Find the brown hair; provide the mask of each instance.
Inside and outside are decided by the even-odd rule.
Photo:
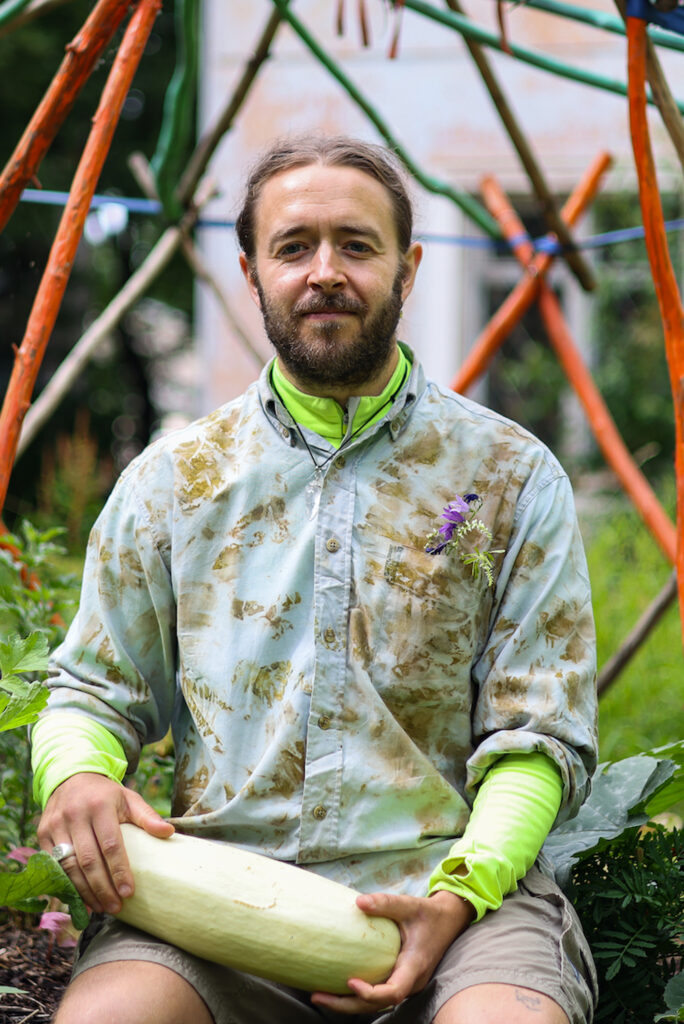
[[[255,257],[255,217],[257,204],[264,184],[272,177],[280,172],[311,164],[351,167],[366,173],[381,183],[388,191],[392,204],[400,252],[405,253],[411,244],[413,213],[411,201],[396,159],[390,151],[380,146],[344,136],[330,136],[302,135],[279,139],[263,154],[253,167],[248,177],[243,204],[236,221],[236,234],[241,248],[250,263]]]

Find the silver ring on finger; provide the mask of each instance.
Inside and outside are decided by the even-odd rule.
[[[67,842],[63,842],[54,846],[51,852],[51,856],[59,863],[75,853],[73,845]]]

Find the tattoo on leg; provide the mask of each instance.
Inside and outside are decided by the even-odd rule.
[[[516,988],[515,991],[515,999],[533,1012],[541,1012],[541,999],[527,992],[522,991]]]

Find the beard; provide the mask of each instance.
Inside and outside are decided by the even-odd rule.
[[[360,387],[380,372],[388,362],[393,351],[395,334],[402,307],[401,293],[405,268],[399,266],[390,294],[382,305],[372,312],[366,304],[351,297],[337,294],[312,296],[296,304],[287,312],[265,295],[257,276],[255,282],[260,298],[265,330],[282,363],[291,376],[305,388],[342,387],[346,389]],[[341,335],[350,329],[349,322],[304,323],[306,313],[341,311],[354,314],[358,319],[358,331],[350,338]]]

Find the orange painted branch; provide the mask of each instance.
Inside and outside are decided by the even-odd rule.
[[[675,459],[678,541],[677,565],[678,587],[683,641],[684,637],[684,311],[669,253],[663,215],[649,133],[646,102],[646,78],[647,44],[646,24],[642,19],[627,17],[628,62],[628,90],[631,137],[638,177],[640,201],[645,232],[646,245],[662,321],[673,399],[675,419]]]
[[[479,336],[450,385],[453,390],[465,393],[485,371],[496,352],[512,329],[520,320],[537,296],[541,277],[545,274],[553,262],[554,256],[549,253],[540,253],[534,259],[528,272],[513,290]],[[597,192],[601,179],[611,164],[611,156],[602,152],[592,164],[564,206],[560,214],[568,226],[574,225]]]
[[[646,479],[636,464],[623,440],[570,332],[555,294],[545,280],[540,282],[538,303],[549,339],[569,381],[583,406],[593,432],[607,462],[611,466],[665,555],[673,565],[676,560],[677,541],[675,528]],[[533,257],[533,246],[526,236],[525,229],[503,191],[494,178],[488,177],[481,182],[482,197],[489,211],[501,225],[503,233],[523,267],[528,269]]]
[[[23,418],[28,408],[40,365],[61,304],[92,197],[108,151],[123,103],[144,50],[148,37],[161,5],[161,0],[141,0],[130,21],[103,91],[90,134],[74,177],[69,198],[65,207],[29,319],[25,335],[16,355],[12,374],[0,416],[0,512],[3,508]]]
[[[17,204],[24,188],[36,174],[41,162],[84,84],[90,75],[103,50],[108,43],[127,12],[130,0],[100,0],[75,38],[66,46],[66,56],[0,177],[0,232],[5,227]]]

